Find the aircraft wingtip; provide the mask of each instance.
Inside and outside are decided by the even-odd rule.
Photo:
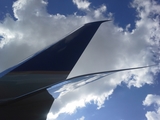
[[[113,20],[97,20],[99,21],[95,21],[87,23],[85,24],[90,24],[97,23],[102,24],[100,23],[112,21]]]

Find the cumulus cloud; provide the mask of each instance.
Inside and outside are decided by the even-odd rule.
[[[70,77],[87,73],[132,67],[153,64],[160,60],[159,56],[160,30],[159,22],[160,14],[160,6],[155,1],[145,0],[147,1],[133,0],[132,6],[137,12],[137,18],[135,22],[136,26],[131,32],[127,30],[130,25],[126,25],[126,28],[122,28],[114,24],[114,22],[103,23],[84,52],[69,76]],[[1,71],[15,64],[19,61],[25,58],[39,50],[55,42],[60,39],[71,31],[87,22],[105,19],[110,19],[113,17],[111,12],[107,16],[103,14],[107,11],[107,6],[103,5],[93,9],[90,2],[85,0],[73,0],[73,2],[80,11],[87,13],[83,16],[75,14],[65,15],[57,13],[58,14],[51,14],[47,13],[46,7],[48,3],[43,0],[19,0],[13,3],[13,9],[15,20],[8,15],[0,24],[0,36],[2,36],[0,42],[0,71]],[[141,87],[145,84],[154,84],[154,77],[159,71],[158,66],[153,68],[150,68],[126,72],[117,73],[100,79],[85,86],[75,89],[73,89],[62,95],[62,94],[56,99],[50,111],[48,119],[56,119],[60,114],[65,113],[72,114],[79,108],[85,107],[88,104],[96,104],[98,109],[104,106],[104,103],[113,92],[115,88],[123,82],[125,82],[128,87],[134,86],[135,87]],[[73,84],[69,86],[72,88]]]
[[[94,11],[95,17],[98,18],[102,15],[103,12],[106,12],[107,8],[105,5],[102,5],[101,7]]]
[[[83,116],[80,118],[76,120],[85,120],[85,117]]]
[[[146,106],[151,106],[153,103],[155,110],[156,111],[147,111],[147,113],[145,115],[147,119],[148,120],[159,120],[160,118],[160,96],[158,95],[148,94],[143,102],[143,105]]]
[[[72,0],[75,5],[76,5],[78,9],[87,10],[88,10],[91,3],[87,0]]]
[[[63,83],[57,84],[59,85],[54,86],[49,89],[48,90],[53,97],[58,96],[54,99],[56,99],[53,105],[52,106],[50,114],[52,114],[52,119],[56,119],[59,115],[65,112],[69,114],[73,114],[79,108],[85,107],[87,103],[88,104],[89,104],[93,102],[98,106],[97,109],[99,109],[102,107],[103,107],[104,102],[107,97],[112,94],[113,90],[111,89],[113,88],[117,85],[116,84],[113,79],[112,79],[106,83],[104,83],[104,86],[100,86],[102,87],[102,89],[98,87],[97,89],[96,86],[97,85],[101,85],[101,83],[97,83],[104,81],[104,77],[109,75],[107,72],[106,74],[102,74],[92,75],[80,78],[72,79]],[[91,94],[89,89],[92,87],[94,87],[94,92],[93,90]],[[101,94],[101,90],[102,91],[104,90],[108,91],[104,94]],[[105,88],[105,85],[108,85],[106,84],[110,85],[110,88]],[[74,98],[71,102],[70,96],[71,97],[74,96]],[[57,113],[53,112],[56,110],[54,109],[59,109]],[[64,100],[62,105],[59,100]],[[94,84],[90,84],[93,83],[94,81]],[[82,88],[83,86],[83,90]],[[64,109],[61,109],[62,108]]]
[[[8,15],[6,17],[0,24],[0,34],[1,38],[0,45],[0,67],[1,65],[0,70],[1,71],[17,63],[21,60],[25,58],[39,50],[57,41],[62,38],[70,32],[88,22],[95,20],[94,15],[86,16],[82,16],[74,15],[76,14],[65,16],[67,15],[62,15],[58,13],[53,15],[48,13],[47,12],[46,8],[47,4],[48,3],[42,0],[19,0],[15,2],[14,1],[13,7],[14,17],[17,19],[15,20]]]

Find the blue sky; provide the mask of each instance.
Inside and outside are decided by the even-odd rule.
[[[88,22],[105,19],[112,19],[113,22],[103,23],[95,35],[93,39],[76,65],[71,73],[69,77],[75,76],[81,74],[100,71],[117,69],[140,66],[158,63],[160,59],[160,22],[160,2],[157,0],[135,0],[131,1],[125,0],[121,1],[111,0],[94,0],[90,1],[86,0],[72,0],[68,1],[56,0],[50,0],[46,1],[40,0],[2,0],[0,10],[0,59],[0,72],[48,45],[58,40],[77,28]],[[113,74],[81,87],[74,89],[73,84],[69,84],[62,87],[59,97],[55,101],[51,108],[49,120],[55,120],[53,119],[64,120],[68,119],[71,120],[95,120],[99,119],[104,120],[147,120],[160,120],[160,83],[159,66],[157,65],[156,67]],[[88,79],[88,81],[98,78],[94,77],[92,79]],[[84,83],[83,79],[80,83]]]

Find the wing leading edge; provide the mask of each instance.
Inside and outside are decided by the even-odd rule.
[[[11,120],[15,119],[20,120],[20,119],[27,120],[34,120],[36,119],[41,120],[45,120],[48,112],[54,99],[51,96],[46,89],[41,90],[32,94],[27,94],[29,93],[43,87],[56,84],[66,79],[68,75],[85,49],[88,44],[97,30],[101,23],[108,21],[107,19],[103,21],[99,21],[86,24],[74,32],[69,35],[58,42],[39,52],[30,58],[22,62],[17,65],[10,68],[1,73],[0,78],[0,119],[4,119]]]

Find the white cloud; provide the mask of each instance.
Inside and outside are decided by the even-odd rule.
[[[80,118],[76,120],[85,120],[85,117],[83,116]]]
[[[144,101],[143,100],[143,105],[148,106],[152,105],[150,104],[155,104],[155,103],[160,106],[160,96],[158,95],[148,94]]]
[[[75,5],[76,5],[78,9],[87,10],[88,10],[91,3],[87,0],[72,0]]]
[[[98,18],[102,15],[103,12],[106,12],[107,8],[105,5],[102,5],[101,7],[94,11],[95,17]]]
[[[97,104],[97,109],[99,109],[104,106],[103,105],[105,100],[106,99],[112,94],[113,90],[116,86],[116,84],[113,79],[109,79],[110,81],[103,83],[103,87],[100,83],[105,81],[105,79],[98,79],[98,80],[94,82],[91,84],[86,85],[77,89],[72,89],[68,91],[61,92],[58,98],[56,99],[55,99],[54,103],[51,108],[50,113],[51,114],[53,115],[51,119],[56,119],[60,114],[65,113],[72,114],[76,112],[78,108],[79,109],[84,107],[88,104],[92,104],[91,103]],[[61,88],[59,90],[66,88],[66,90],[72,88],[76,83],[78,86],[79,82],[75,83],[73,83],[65,85]],[[91,78],[87,80],[90,81],[91,79],[93,80],[98,78],[97,77]],[[50,94],[51,93],[54,92],[51,88]],[[102,86],[100,87],[96,87],[100,85]],[[102,91],[106,91],[102,93],[101,93]],[[74,96],[74,99],[71,98]],[[80,83],[82,82],[84,81],[80,81]],[[90,91],[91,89],[92,91],[92,92]],[[53,95],[54,97],[54,94]]]
[[[158,95],[148,94],[143,102],[143,105],[146,106],[151,106],[153,103],[155,110],[156,111],[147,111],[147,113],[145,115],[147,119],[148,120],[159,120],[160,118],[160,96]]]
[[[86,73],[102,71],[139,66],[150,64],[152,64],[156,61],[160,60],[160,57],[156,54],[159,54],[160,29],[159,22],[160,5],[155,2],[147,0],[145,1],[135,0],[132,5],[137,11],[138,19],[135,21],[136,27],[131,33],[127,30],[129,26],[128,24],[125,29],[115,25],[113,22],[103,23],[95,35],[93,39],[80,59],[70,75],[70,77]],[[13,7],[14,15],[17,20],[13,20],[11,17],[7,16],[4,21],[0,25],[0,36],[2,36],[0,43],[0,71],[1,71],[34,53],[35,52],[56,41],[68,34],[68,31],[71,31],[87,22],[103,19],[107,19],[112,17],[112,13],[107,14],[109,17],[104,16],[104,11],[105,13],[107,8],[104,4],[100,8],[94,9],[91,8],[90,2],[86,1],[75,0],[73,1],[80,10],[87,10],[85,15],[81,16],[76,14],[67,15],[63,15],[58,13],[53,15],[47,13],[46,7],[47,3],[42,0],[19,0],[14,3]],[[106,77],[82,87],[75,90],[70,91],[62,95],[62,93],[58,99],[56,99],[51,109],[50,119],[57,118],[59,114],[63,113],[67,113],[72,114],[79,108],[85,107],[87,103],[88,104],[93,103],[97,105],[97,109],[103,107],[104,102],[113,92],[116,87],[122,83],[120,82],[125,82],[128,86],[141,87],[145,84],[153,84],[154,82],[153,75],[156,75],[158,71],[158,68],[150,68],[126,72],[117,73]],[[82,8],[82,3],[85,4]],[[157,57],[152,57],[155,55]]]
[[[54,15],[49,15],[51,14],[47,13],[46,8],[47,3],[42,0],[19,0],[15,2],[14,1],[13,7],[14,15],[17,20],[16,21],[14,20],[8,15],[2,23],[0,23],[0,35],[4,37],[0,40],[0,67],[1,65],[0,70],[1,71],[13,65],[37,51],[58,40],[67,34],[68,34],[68,31],[72,31],[78,27],[79,27],[85,23],[94,20],[93,16],[88,16],[68,15],[67,17],[58,13]],[[18,56],[14,56],[18,54]]]

